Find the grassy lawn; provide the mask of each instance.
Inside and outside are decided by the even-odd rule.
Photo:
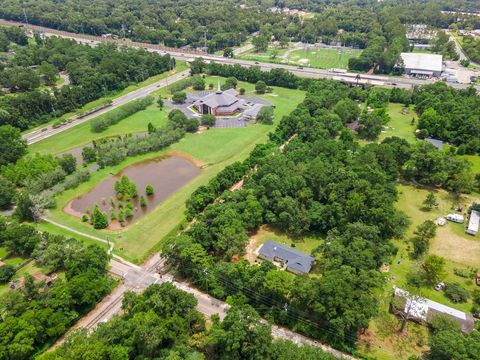
[[[478,155],[463,155],[465,156],[460,156],[470,161],[472,164],[472,170],[474,174],[476,174],[480,173],[480,156]]]
[[[5,258],[8,254],[8,252],[6,248],[4,247],[0,247],[0,259],[1,259]]]
[[[348,68],[348,60],[353,57],[358,57],[362,50],[350,49],[342,49],[340,50],[334,49],[316,48],[318,49],[296,50],[290,53],[288,58],[289,62],[294,62],[292,63],[318,68],[322,68],[326,69],[331,68]]]
[[[268,132],[273,130],[274,126],[256,124],[249,125],[245,128],[229,129],[211,129],[202,133],[189,134],[178,143],[163,151],[129,158],[119,165],[94,172],[89,182],[82,184],[76,189],[63,192],[56,197],[58,206],[48,215],[51,219],[86,233],[110,240],[115,243],[115,253],[137,263],[141,262],[149,252],[155,249],[164,237],[174,229],[184,218],[185,202],[193,191],[201,185],[205,184],[226,166],[236,161],[241,161],[247,157],[255,145],[267,141]],[[94,230],[90,225],[83,223],[77,218],[62,212],[65,205],[74,198],[88,191],[107,178],[129,165],[142,160],[152,159],[170,152],[171,151],[181,152],[206,164],[202,169],[200,175],[169,197],[152,211],[129,227],[118,231],[103,230],[103,231]],[[304,92],[274,87],[272,94],[260,95],[265,99],[276,105],[275,112],[276,117],[275,124],[277,124],[282,116],[291,112],[304,98]],[[255,85],[240,82],[238,86],[246,89],[247,93],[253,91]],[[205,81],[216,83],[219,78],[211,77]],[[167,92],[166,88],[161,93]]]
[[[383,294],[379,294],[379,300],[381,304],[381,310],[378,316],[373,319],[365,336],[361,336],[359,346],[362,352],[381,360],[394,359],[406,359],[412,354],[418,355],[426,350],[426,346],[428,339],[428,331],[427,327],[408,322],[406,334],[400,335],[397,331],[400,327],[400,320],[389,312],[388,306],[393,285],[400,287],[405,287],[407,274],[420,268],[421,260],[413,260],[408,253],[413,249],[408,240],[413,234],[415,227],[427,220],[435,220],[439,217],[454,212],[451,207],[458,204],[465,209],[467,205],[479,198],[478,194],[463,196],[460,201],[456,201],[451,195],[444,191],[435,192],[438,203],[438,207],[428,212],[422,210],[422,203],[429,190],[415,188],[407,185],[398,185],[399,197],[396,207],[406,213],[410,218],[411,223],[407,231],[405,239],[398,239],[393,241],[398,250],[397,254],[390,265],[389,273],[386,274],[386,283]],[[445,226],[437,228],[437,236],[431,241],[429,253],[444,257],[446,261],[444,282],[457,282],[463,287],[471,291],[477,288],[474,284],[474,279],[467,279],[454,274],[454,268],[466,269],[480,267],[480,236],[472,237],[465,234],[463,224],[447,222]],[[467,312],[471,311],[472,301],[462,304],[456,304],[452,302],[444,295],[443,291],[436,291],[431,287],[425,286],[420,289],[422,296],[446,305]]]
[[[269,227],[263,226],[253,237],[255,241],[254,248],[256,249],[263,244],[268,240],[269,240],[291,247],[293,247],[297,250],[309,254],[315,249],[323,244],[323,239],[315,236],[307,236],[300,238],[296,239],[292,238],[285,234]]]
[[[404,107],[403,104],[390,103],[388,106],[388,114],[390,115],[391,119],[385,127],[383,132],[379,135],[379,142],[388,137],[395,136],[402,138],[412,143],[416,141],[415,132],[416,126],[416,122],[413,124],[411,124],[413,118],[417,121],[417,116],[412,107],[409,108],[407,113],[403,114],[402,111]]]
[[[35,130],[40,129],[59,120],[65,120],[70,118],[77,114],[90,110],[103,104],[108,100],[112,100],[136,90],[149,85],[170,76],[182,71],[186,70],[189,66],[183,61],[176,61],[176,67],[171,71],[167,72],[148,78],[144,81],[134,85],[131,85],[124,89],[120,91],[115,92],[86,104],[75,112],[67,113],[63,115],[59,118],[54,119],[49,122],[30,129],[24,131],[23,134],[25,134]]]
[[[64,236],[68,238],[72,237],[76,239],[80,240],[86,244],[95,244],[108,251],[108,245],[104,243],[95,240],[87,237],[81,236],[77,234],[61,228],[47,222],[42,222],[35,225],[37,230],[47,232],[51,234]]]
[[[163,126],[166,122],[168,113],[164,110],[160,110],[155,102],[144,110],[138,112],[124,119],[100,133],[91,132],[90,122],[87,121],[65,131],[41,141],[30,145],[28,149],[30,153],[44,153],[57,154],[73,148],[91,143],[93,140],[104,137],[146,131],[147,127],[150,122],[157,127]]]
[[[248,60],[299,65],[325,69],[332,68],[348,68],[348,60],[353,57],[358,57],[362,50],[352,49],[336,49],[324,48],[300,49],[289,51],[286,49],[276,49],[270,48],[265,52],[247,52],[241,55],[240,58]],[[275,57],[272,56],[276,50],[277,52]]]

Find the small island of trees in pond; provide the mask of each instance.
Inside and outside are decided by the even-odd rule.
[[[134,212],[138,210],[138,205],[142,208],[146,208],[148,204],[148,199],[154,195],[154,189],[152,185],[147,185],[145,189],[145,195],[139,195],[138,189],[136,183],[127,176],[122,176],[121,179],[115,182],[114,188],[116,196],[109,198],[110,209],[108,214],[102,211],[97,204],[94,204],[93,211],[87,208],[85,212],[82,216],[82,221],[88,222],[96,229],[103,229],[109,227],[109,222],[116,221],[122,226],[125,226],[125,222],[133,218]],[[106,205],[106,199],[102,197],[101,204]]]

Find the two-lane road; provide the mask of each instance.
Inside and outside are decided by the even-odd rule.
[[[130,92],[113,100],[112,101],[112,105],[108,107],[83,117],[80,119],[76,119],[69,123],[57,128],[55,128],[51,125],[45,127],[28,133],[23,136],[29,145],[47,138],[78,125],[118,107],[123,105],[131,101],[145,97],[155,91],[171,84],[189,75],[189,70],[185,70],[151,84]]]

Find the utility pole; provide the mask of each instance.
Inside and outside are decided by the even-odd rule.
[[[205,26],[204,35],[204,42],[205,52],[209,51],[208,50],[207,45],[207,29]]]
[[[25,7],[23,3],[22,2],[22,7],[24,18],[26,24],[28,25],[28,18],[27,16]]]

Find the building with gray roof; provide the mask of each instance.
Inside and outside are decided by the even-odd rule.
[[[311,256],[298,251],[290,247],[268,240],[260,248],[258,257],[262,259],[274,262],[279,262],[286,270],[296,274],[308,274],[315,262],[315,258]]]
[[[405,70],[405,74],[415,76],[440,77],[443,70],[443,59],[442,55],[433,54],[417,53],[409,53],[405,52],[400,54]]]
[[[436,139],[434,139],[429,137],[424,139],[431,144],[436,147],[438,151],[442,151],[443,147],[443,141]]]
[[[202,114],[211,114],[217,116],[226,116],[234,114],[244,110],[247,106],[246,102],[242,99],[238,98],[238,94],[235,89],[229,89],[225,91],[222,91],[219,84],[218,90],[203,97],[195,101],[193,105],[196,110]]]

